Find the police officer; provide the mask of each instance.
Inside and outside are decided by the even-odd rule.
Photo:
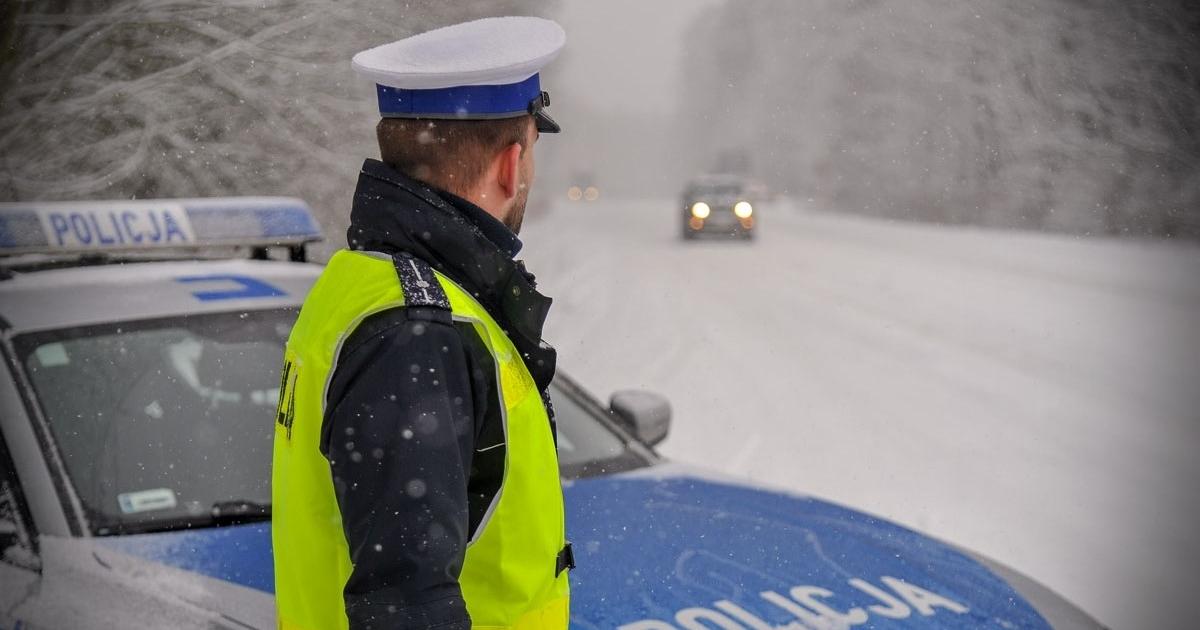
[[[550,300],[538,292],[533,278],[515,258],[522,246],[517,236],[534,170],[534,148],[540,134],[560,131],[546,112],[538,71],[555,57],[566,40],[561,27],[546,19],[509,17],[480,20],[435,30],[357,54],[352,67],[375,82],[382,119],[376,127],[382,160],[366,160],[359,177],[348,234],[350,248],[335,254],[308,296],[288,342],[277,417],[273,477],[273,538],[279,627],[288,629],[379,628],[567,628],[568,572],[574,561],[564,537],[564,517],[548,388],[555,370],[555,351],[540,339]]]

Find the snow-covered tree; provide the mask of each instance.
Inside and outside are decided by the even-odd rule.
[[[545,14],[549,3],[518,0],[460,2],[372,0],[117,0],[25,0],[0,4],[0,151],[0,200],[94,199],[231,195],[294,195],[309,201],[321,214],[329,235],[338,240],[346,222],[351,192],[362,157],[374,156],[374,87],[351,72],[349,61],[355,51],[438,26],[471,18],[508,14]]]
[[[826,207],[885,216],[1112,234],[1200,234],[1200,4],[1183,0],[1141,2],[1050,0],[909,0],[901,3],[870,0],[742,0],[720,4],[693,25],[688,56],[685,88],[693,103],[683,137],[697,140],[685,154],[701,156],[697,168],[709,168],[718,151],[752,150],[757,170],[776,187],[819,200]]]

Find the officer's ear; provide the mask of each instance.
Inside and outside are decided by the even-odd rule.
[[[514,198],[520,192],[521,180],[521,162],[523,147],[520,143],[514,142],[500,151],[496,158],[497,183],[504,194],[506,200]]]

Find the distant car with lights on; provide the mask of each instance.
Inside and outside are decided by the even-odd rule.
[[[271,538],[271,465],[274,425],[287,417],[277,409],[284,345],[303,299],[322,269],[306,262],[305,245],[320,238],[317,222],[299,199],[246,198],[0,205],[0,628],[94,630],[265,630],[276,626]],[[654,450],[671,429],[668,401],[647,392],[619,391],[604,405],[560,371],[550,388],[568,527],[579,566],[572,571],[571,627],[640,630],[808,628],[1102,630],[1089,616],[1038,583],[991,560],[851,508],[664,460]]]
[[[711,175],[694,179],[687,184],[682,196],[682,235],[685,240],[708,236],[712,237],[750,239],[754,238],[757,220],[753,187],[747,179],[732,175]]]
[[[600,188],[596,185],[594,174],[589,171],[578,171],[572,174],[571,183],[567,190],[567,197],[569,201],[576,202],[582,201],[589,202],[597,201],[600,196]]]

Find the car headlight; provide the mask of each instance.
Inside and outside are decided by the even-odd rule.
[[[691,208],[691,212],[694,217],[701,219],[705,219],[710,215],[711,209],[707,203],[701,201],[693,204]]]
[[[741,201],[734,205],[733,210],[736,216],[742,219],[746,219],[751,217],[753,213],[752,205],[746,201]]]

